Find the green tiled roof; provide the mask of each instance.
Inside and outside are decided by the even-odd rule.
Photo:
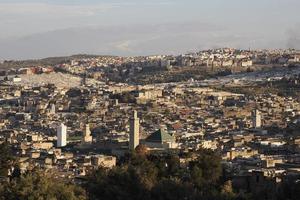
[[[146,138],[146,142],[155,142],[159,143],[166,142],[175,142],[175,138],[173,136],[161,129],[158,130],[153,133],[148,137]]]

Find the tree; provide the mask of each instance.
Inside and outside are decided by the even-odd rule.
[[[91,174],[88,179],[86,187],[90,199],[101,200],[108,200],[112,199],[121,200],[137,200],[141,199],[148,200],[176,200],[183,199],[190,200],[197,199],[208,200],[212,199],[221,200],[237,199],[232,190],[231,181],[223,183],[221,178],[222,170],[220,162],[221,158],[212,151],[202,150],[196,160],[191,162],[189,168],[181,168],[178,155],[168,154],[144,154],[133,152],[125,156],[120,165],[112,169],[99,169]]]
[[[278,192],[277,197],[278,195],[278,199],[283,200],[283,199],[296,200],[300,199],[300,183],[297,178],[296,180],[290,179],[292,180],[286,179],[282,184],[279,191]]]
[[[221,192],[221,193],[225,198],[223,199],[231,199],[235,197],[235,193],[233,192],[232,181],[228,180],[230,181],[226,181],[222,187]]]
[[[86,198],[85,191],[81,187],[61,182],[51,177],[50,174],[46,174],[41,172],[34,172],[36,173],[31,173],[24,175],[19,178],[14,179],[8,183],[4,184],[4,188],[2,191],[2,198],[6,200],[49,200],[47,199],[56,200],[85,200]]]
[[[197,192],[191,183],[184,183],[177,179],[165,179],[161,181],[152,189],[151,194],[151,198],[157,200],[190,200],[197,199]]]
[[[152,155],[148,156],[148,158],[158,169],[158,178],[161,179],[165,178],[176,177],[180,178],[182,175],[182,170],[180,167],[180,161],[178,156],[171,153],[161,156],[162,155]]]
[[[12,154],[11,148],[7,142],[0,144],[0,176],[7,177],[9,169],[13,166],[15,160]]]
[[[150,161],[147,156],[147,154],[140,153],[136,151],[133,151],[126,155],[125,154],[125,158],[121,161],[123,167],[127,168],[127,170],[132,170],[138,177],[140,181],[144,184],[146,184],[145,187],[150,188],[157,182],[157,177],[158,171],[157,167],[154,162]]]
[[[194,161],[190,162],[190,177],[191,181],[195,186],[202,194],[203,195],[214,195],[218,192],[220,184],[220,177],[222,176],[222,172],[221,159],[217,154],[210,150],[200,150],[198,158]]]
[[[116,200],[132,200],[147,199],[148,192],[144,185],[141,181],[139,177],[133,168],[121,167],[117,167],[113,169],[108,171],[105,169],[99,169],[90,176],[87,185],[87,189],[90,199],[107,200],[115,199]]]

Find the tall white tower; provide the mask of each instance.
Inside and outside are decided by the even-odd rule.
[[[131,150],[135,150],[135,149],[139,144],[139,126],[140,121],[137,115],[137,111],[133,111],[133,114],[131,118],[130,119],[130,132],[129,145],[129,149]]]
[[[255,109],[252,113],[252,124],[254,128],[261,128],[261,120],[262,122],[261,112],[259,110]]]
[[[62,122],[60,126],[58,126],[57,131],[57,147],[63,147],[67,145],[67,126],[65,126]]]
[[[93,139],[91,133],[89,124],[85,124],[83,134],[83,138],[82,142],[85,143],[91,143]]]
[[[55,104],[51,104],[50,110],[50,114],[54,115],[56,113],[56,109]]]

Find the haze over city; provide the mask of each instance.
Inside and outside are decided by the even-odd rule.
[[[230,47],[248,49],[300,48],[300,37],[298,10],[300,1],[296,0],[253,0],[249,1],[241,0],[156,0],[147,1],[143,0],[77,0],[73,1],[61,0],[48,1],[44,0],[37,1],[31,0],[0,0],[0,59],[25,59],[76,54],[81,53],[103,55],[118,55],[122,56],[162,54],[177,54],[218,47]]]

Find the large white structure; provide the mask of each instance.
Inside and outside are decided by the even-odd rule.
[[[259,110],[255,109],[252,113],[252,122],[253,128],[261,128],[262,123],[260,122],[262,121],[261,112]]]
[[[140,121],[137,115],[137,111],[133,111],[133,115],[130,119],[130,132],[129,145],[129,149],[131,150],[135,150],[135,149],[139,144],[139,129]]]
[[[85,124],[83,134],[82,142],[85,143],[92,143],[93,139],[91,133],[89,124]]]
[[[63,147],[67,145],[67,126],[65,126],[62,122],[59,127],[58,125],[57,132],[57,147]]]

